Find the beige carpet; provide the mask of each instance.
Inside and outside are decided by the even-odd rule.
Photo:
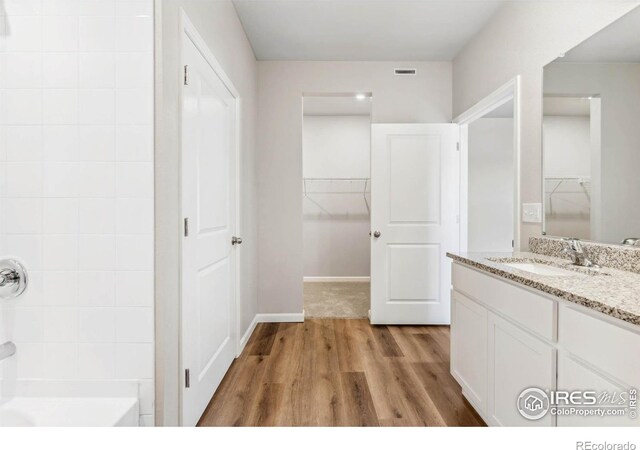
[[[328,317],[337,318],[367,318],[370,307],[370,282],[304,282],[304,303],[305,317],[312,318],[324,318]]]

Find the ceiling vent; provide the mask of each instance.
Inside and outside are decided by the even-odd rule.
[[[394,72],[397,75],[416,75],[416,69],[409,69],[403,68],[401,69],[395,69]]]

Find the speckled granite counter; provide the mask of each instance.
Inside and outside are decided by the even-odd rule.
[[[446,253],[453,260],[563,299],[592,309],[635,325],[640,325],[640,274],[604,267],[596,271],[571,265],[568,260],[527,252],[517,252],[515,253]],[[539,263],[574,271],[576,275],[541,275],[507,266],[499,261],[506,258],[516,258],[522,260],[535,260]]]

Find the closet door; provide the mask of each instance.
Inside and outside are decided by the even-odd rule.
[[[457,218],[459,211],[459,153],[456,149],[459,135],[458,126],[453,124],[373,124],[372,129],[372,145],[371,180],[372,186],[371,227],[371,322],[375,324],[448,324],[450,320],[450,298],[451,274],[450,261],[446,256],[446,251],[457,251],[459,244],[459,226]]]

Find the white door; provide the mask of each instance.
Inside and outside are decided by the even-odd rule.
[[[183,62],[188,72],[183,89],[182,120],[182,205],[185,224],[182,252],[181,354],[182,378],[182,425],[195,425],[206,407],[235,356],[236,344],[235,249],[232,245],[232,236],[236,227],[235,155],[236,100],[193,42],[187,36],[183,44]]]
[[[455,149],[459,134],[457,124],[373,124],[372,129],[372,160],[371,164],[372,194],[371,219],[371,322],[375,324],[448,324],[450,320],[450,296],[451,278],[450,261],[446,256],[446,251],[458,251],[459,235],[457,219],[459,200],[459,152]]]

